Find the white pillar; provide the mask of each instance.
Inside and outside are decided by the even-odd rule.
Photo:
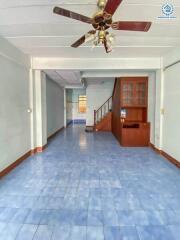
[[[66,88],[64,88],[64,126],[66,129],[67,125],[67,118],[66,113],[67,115],[67,111],[66,107],[67,109],[66,102]]]
[[[34,150],[36,146],[35,137],[35,120],[34,122],[35,118],[34,105],[34,72],[31,68],[30,70],[29,77],[30,80],[29,85],[29,98],[30,96],[29,102],[29,106],[30,120],[30,124],[31,140],[31,150]]]
[[[155,147],[160,150],[162,149],[163,131],[163,127],[164,109],[163,104],[164,94],[163,90],[164,78],[164,74],[163,69],[161,69],[156,72],[156,104],[155,121]]]
[[[46,104],[46,78],[45,73],[39,70],[34,70],[31,74],[31,106],[32,110],[31,121],[31,144],[32,150],[37,150],[35,151],[41,152],[46,145],[47,143],[47,125]]]

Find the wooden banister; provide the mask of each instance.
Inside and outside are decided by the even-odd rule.
[[[111,96],[98,110],[96,110],[96,112],[100,110],[108,101],[109,103],[109,100],[113,97]]]
[[[115,91],[117,83],[117,78],[116,78],[114,83],[114,87],[112,95],[103,105],[96,110],[94,110],[94,126],[100,121],[101,121],[106,114],[109,113],[110,109],[111,111],[112,105],[112,100],[114,96]]]
[[[113,99],[114,95],[117,83],[117,78],[115,78],[115,81],[113,91],[112,97]]]
[[[111,110],[112,99],[112,95],[98,110],[94,110],[94,126],[96,125],[98,121],[102,120],[105,115]]]

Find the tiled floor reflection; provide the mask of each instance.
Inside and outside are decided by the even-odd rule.
[[[50,143],[48,147],[43,153],[30,158],[0,181],[0,240],[180,240],[180,173],[177,168],[148,148],[122,148],[110,133],[85,133],[83,125],[75,125],[62,132],[54,139]]]

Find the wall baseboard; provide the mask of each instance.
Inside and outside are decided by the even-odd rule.
[[[164,157],[178,168],[180,168],[180,162],[168,154],[162,150],[160,150],[157,148],[156,148],[154,144],[150,143],[150,147],[156,152]]]
[[[31,156],[37,153],[42,153],[45,149],[47,146],[47,144],[42,147],[36,147],[35,149],[31,150]]]
[[[34,155],[38,153],[42,153],[45,149],[47,146],[47,144],[42,147],[37,147],[34,149],[29,151],[25,154],[10,165],[0,172],[0,179],[5,176],[19,165],[25,160],[29,157]],[[54,137],[61,131],[65,128],[63,127],[57,131],[49,137],[48,136],[48,141],[52,139]]]
[[[13,163],[0,172],[0,178],[4,177],[6,175],[19,165],[26,159],[30,156],[32,155],[30,150],[29,152],[28,150],[28,152],[18,159]]]
[[[64,128],[63,126],[62,128],[61,128],[51,135],[49,136],[47,140],[49,141],[53,138],[60,132],[65,129]]]
[[[19,165],[25,160],[29,157],[34,155],[38,153],[42,153],[45,149],[48,146],[46,145],[42,147],[38,147],[34,149],[29,151],[25,154],[10,165],[0,172],[0,178],[4,177],[6,175]]]

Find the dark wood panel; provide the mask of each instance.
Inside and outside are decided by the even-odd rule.
[[[149,146],[149,142],[150,136],[149,137],[150,129],[150,124],[146,123],[137,124],[139,125],[139,128],[123,128],[123,125],[122,128],[122,135],[121,140],[120,142],[122,146],[131,147],[140,147]]]

